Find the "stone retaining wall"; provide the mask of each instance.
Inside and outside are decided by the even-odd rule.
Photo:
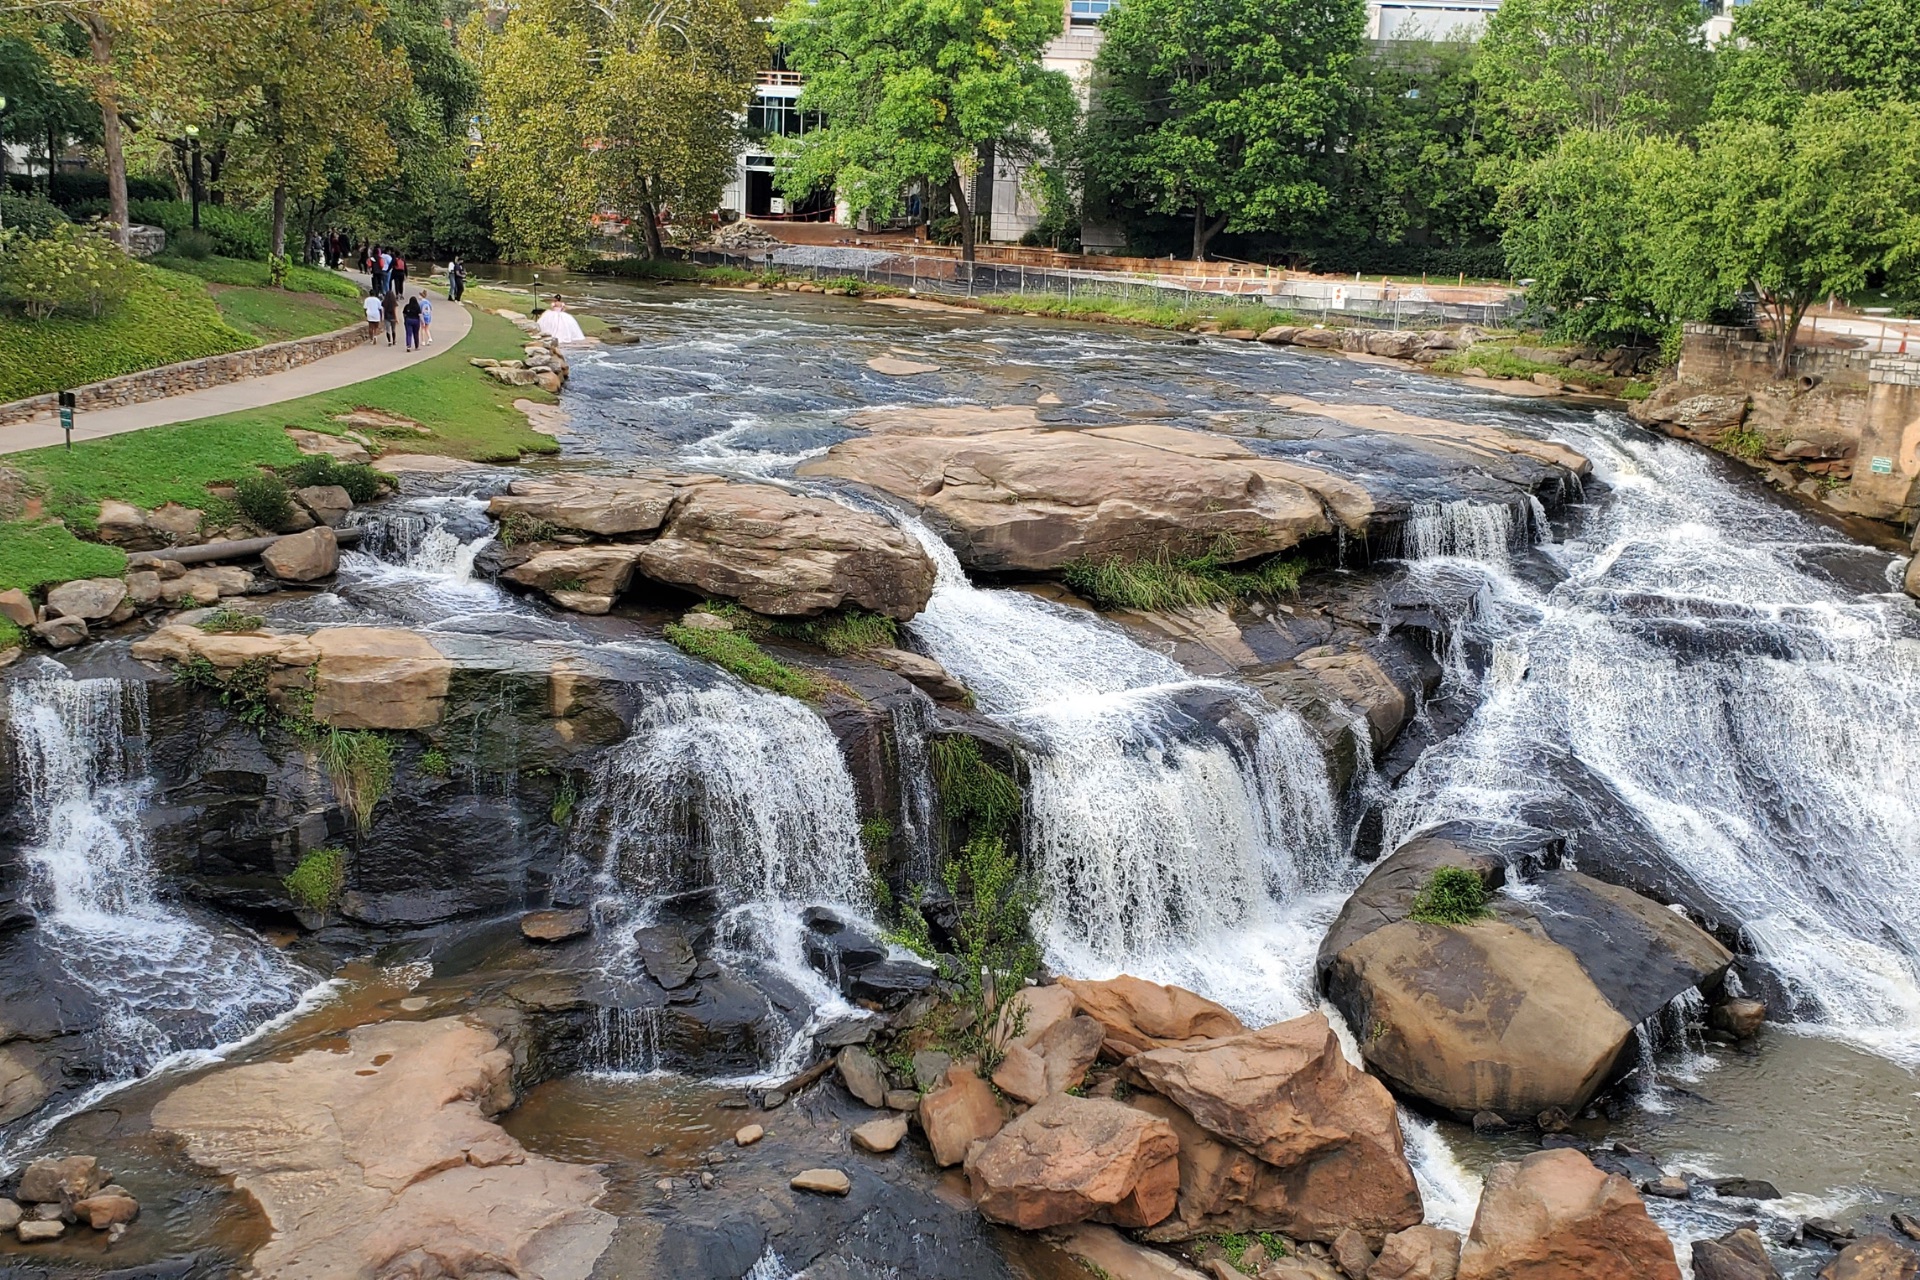
[[[77,387],[78,410],[99,409],[154,400],[290,369],[352,349],[366,341],[366,324],[359,323],[332,332],[164,366]],[[55,413],[58,395],[51,393],[0,405],[0,426]]]

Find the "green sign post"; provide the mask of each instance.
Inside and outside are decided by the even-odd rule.
[[[74,416],[77,400],[75,393],[71,391],[60,391],[58,398],[60,423],[66,438],[66,448],[71,451]]]

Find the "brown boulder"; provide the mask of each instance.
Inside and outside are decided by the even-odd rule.
[[[957,1063],[948,1068],[943,1085],[923,1095],[917,1114],[920,1125],[927,1138],[936,1164],[944,1167],[962,1163],[972,1143],[991,1137],[1006,1123],[1006,1111],[993,1090],[968,1063]]]
[[[1650,396],[1629,406],[1629,415],[1642,424],[1656,426],[1670,434],[1700,439],[1714,437],[1741,424],[1747,415],[1749,399],[1748,395],[1706,391],[1692,384],[1675,381],[1660,387]]]
[[[370,463],[373,457],[365,446],[346,436],[297,428],[289,426],[284,430],[298,451],[305,455],[330,457],[345,463]]]
[[[1875,1236],[1848,1243],[1835,1258],[1818,1272],[1820,1280],[1911,1280],[1920,1275],[1920,1255],[1887,1237]]]
[[[1455,1280],[1462,1240],[1458,1232],[1422,1224],[1387,1236],[1366,1280]]]
[[[1125,974],[1113,979],[1098,981],[1062,979],[1057,984],[1071,993],[1077,1010],[1101,1023],[1105,1031],[1104,1050],[1113,1060],[1123,1060],[1142,1051],[1195,1040],[1234,1035],[1245,1031],[1244,1025],[1227,1008],[1177,986],[1155,984]]]
[[[245,595],[252,587],[254,579],[251,572],[238,566],[221,565],[198,567],[171,578],[161,574],[160,599],[170,605],[178,605],[189,599],[201,605],[215,604],[222,597]]]
[[[638,570],[651,579],[734,600],[757,613],[776,616],[810,616],[845,606],[857,606],[901,620],[915,616],[930,598],[934,580],[933,564],[917,540],[880,517],[766,485],[726,484],[694,488],[675,506],[659,539],[639,549]]]
[[[901,676],[937,701],[965,703],[970,697],[969,690],[937,661],[922,654],[888,647],[863,650],[862,657]]]
[[[1599,1171],[1581,1152],[1560,1148],[1533,1153],[1520,1161],[1497,1164],[1487,1175],[1475,1219],[1461,1253],[1457,1280],[1679,1280],[1680,1273],[1669,1238],[1648,1216],[1643,1202],[1626,1179]]]
[[[512,1103],[512,1055],[494,1033],[457,1018],[360,1026],[347,1033],[346,1046],[305,1051],[289,1058],[221,1068],[174,1090],[152,1109],[154,1130],[183,1140],[187,1156],[232,1178],[259,1206],[274,1234],[250,1259],[255,1273],[282,1277],[416,1276],[491,1277],[509,1274],[533,1280],[585,1280],[615,1231],[615,1219],[593,1207],[606,1185],[593,1165],[566,1164],[527,1151],[489,1118]]]
[[[354,508],[354,502],[344,487],[336,485],[304,486],[294,490],[293,496],[319,524],[331,527],[338,526]]]
[[[22,628],[31,627],[37,620],[37,612],[31,601],[24,591],[15,588],[0,592],[0,617]]]
[[[1101,1023],[1084,1015],[1078,1015],[1050,1026],[1031,1046],[1021,1043],[1009,1044],[1002,1062],[993,1075],[993,1083],[1005,1094],[1023,1103],[1034,1103],[1051,1094],[1065,1091],[1079,1085],[1100,1054],[1105,1034]]]
[[[127,596],[127,585],[119,578],[96,578],[64,582],[49,589],[45,597],[48,616],[52,618],[70,617],[89,622],[108,619]]]
[[[307,531],[278,539],[260,554],[263,565],[274,578],[288,582],[310,582],[331,576],[337,571],[339,555],[337,539],[333,529],[324,523]]]
[[[565,547],[540,551],[502,573],[507,580],[545,592],[557,604],[572,611],[589,614],[607,614],[616,598],[629,586],[642,548],[636,545],[612,544],[592,546]]]
[[[69,648],[84,642],[89,634],[87,623],[78,617],[48,618],[31,626],[31,633],[44,644],[53,649]]]
[[[312,718],[341,729],[421,730],[438,724],[449,685],[453,663],[420,634],[393,628],[340,627],[323,629],[306,638],[318,655]]]
[[[140,1207],[136,1199],[117,1188],[109,1188],[74,1203],[75,1214],[95,1230],[104,1230],[116,1224],[132,1222],[138,1217]]]
[[[22,1174],[14,1198],[24,1204],[63,1204],[84,1199],[103,1187],[107,1180],[95,1157],[82,1155],[62,1157],[42,1157],[31,1162]]]
[[[1098,1216],[1121,1226],[1148,1227],[1172,1211],[1178,1192],[1177,1138],[1168,1124],[1121,1103],[1056,1094],[1045,1099],[969,1153],[965,1166],[976,1205],[988,1219],[1029,1230],[1079,1221]]]
[[[575,475],[537,480],[517,480],[489,502],[489,514],[499,520],[512,516],[547,522],[559,528],[603,536],[653,532],[661,527],[674,500],[690,485],[723,483],[719,477],[706,475],[677,475],[649,470],[622,477]]]
[[[1759,1235],[1752,1228],[1740,1228],[1716,1240],[1702,1240],[1693,1244],[1691,1259],[1695,1280],[1780,1280],[1780,1273],[1771,1260]]]

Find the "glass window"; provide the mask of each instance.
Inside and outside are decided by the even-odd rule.
[[[1113,6],[1115,0],[1069,0],[1070,22],[1075,25],[1092,25],[1097,23]]]

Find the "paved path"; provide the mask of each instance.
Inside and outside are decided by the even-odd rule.
[[[193,420],[293,400],[375,378],[421,360],[443,357],[470,332],[472,320],[464,305],[441,297],[434,299],[433,345],[409,354],[400,343],[388,348],[383,340],[291,369],[188,393],[113,408],[77,411],[73,440],[89,440],[150,427]],[[64,443],[65,438],[54,415],[0,427],[0,455]]]

